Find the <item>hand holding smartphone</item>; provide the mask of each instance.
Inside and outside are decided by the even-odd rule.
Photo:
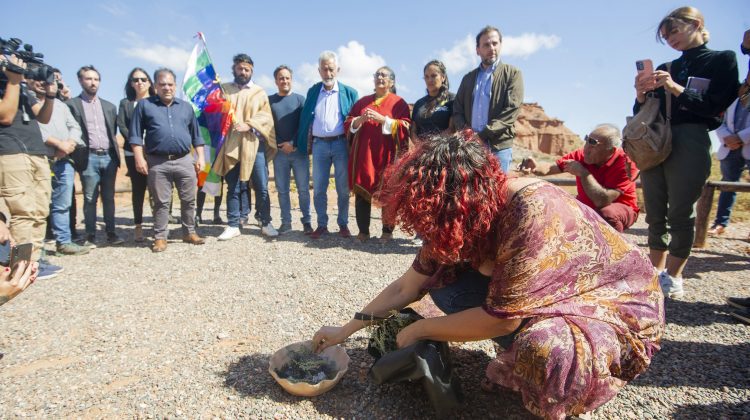
[[[647,59],[636,61],[637,77],[637,83],[644,91],[648,91],[652,90],[656,88],[656,80],[654,76],[654,69],[652,60]]]
[[[18,266],[18,263],[22,261],[27,262],[27,266],[30,261],[33,248],[33,243],[25,243],[13,246],[10,251],[9,267],[11,268],[11,273],[14,273]]]

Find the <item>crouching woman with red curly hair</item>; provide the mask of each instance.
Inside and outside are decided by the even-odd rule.
[[[542,180],[506,177],[498,163],[480,142],[457,136],[428,139],[387,169],[379,200],[385,210],[406,232],[419,234],[425,241],[411,267],[362,310],[364,314],[382,317],[420,299],[427,292],[446,316],[423,319],[404,328],[396,338],[400,348],[423,339],[458,342],[493,339],[504,348],[486,368],[488,382],[519,392],[528,411],[553,420],[590,411],[613,398],[626,383],[645,371],[658,348],[664,328],[664,306],[656,272],[646,255],[607,224],[596,212],[560,189]],[[369,322],[353,319],[341,327],[324,326],[312,337],[317,350],[340,343]]]

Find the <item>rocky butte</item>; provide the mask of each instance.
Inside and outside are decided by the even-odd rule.
[[[549,117],[538,103],[524,103],[515,125],[516,131],[515,145],[536,152],[560,156],[577,149],[581,144],[580,137],[567,128],[561,120]]]

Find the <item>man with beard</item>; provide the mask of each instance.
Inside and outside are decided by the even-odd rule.
[[[502,170],[507,174],[512,160],[512,147],[515,136],[515,124],[523,99],[523,83],[521,71],[515,67],[501,62],[500,55],[502,36],[499,29],[491,26],[485,26],[476,37],[476,52],[481,60],[480,66],[464,76],[456,95],[453,110],[453,124],[459,130],[470,128],[483,140],[500,162]]]
[[[274,159],[277,152],[276,138],[270,104],[267,96],[263,89],[252,82],[254,63],[250,56],[241,53],[234,56],[232,70],[235,82],[222,84],[222,88],[233,109],[234,114],[233,125],[222,148],[218,151],[213,167],[214,172],[224,177],[227,184],[227,227],[217,240],[226,241],[240,235],[240,205],[241,183],[252,180],[261,226],[261,235],[268,237],[275,237],[279,234],[271,224],[270,201],[268,190],[268,162]]]
[[[77,74],[82,90],[81,94],[67,102],[74,117],[82,130],[83,139],[87,146],[81,153],[75,150],[73,157],[79,172],[84,192],[84,213],[86,237],[86,245],[93,247],[96,241],[96,214],[98,198],[101,194],[107,242],[110,245],[119,245],[124,242],[115,232],[115,203],[114,198],[117,170],[120,165],[119,147],[116,140],[116,122],[117,110],[114,104],[102,99],[97,96],[100,80],[100,74],[94,66],[82,66]]]
[[[176,187],[180,201],[183,242],[195,245],[202,245],[206,241],[195,233],[195,205],[197,186],[197,173],[203,170],[205,164],[203,148],[204,144],[193,109],[189,102],[175,98],[175,76],[173,70],[161,68],[154,72],[154,79],[157,95],[138,101],[131,120],[128,140],[132,147],[137,171],[148,176],[149,195],[153,197],[154,235],[153,252],[164,252],[167,247],[169,207],[172,201],[172,183]],[[191,145],[197,154],[197,162],[191,155]]]
[[[317,216],[317,228],[311,235],[311,239],[317,239],[328,233],[327,194],[330,176],[330,167],[334,166],[335,185],[337,194],[339,235],[345,238],[352,237],[348,227],[349,196],[348,175],[348,144],[345,135],[344,120],[359,97],[356,90],[337,81],[337,75],[340,69],[338,63],[337,55],[331,51],[323,51],[319,57],[319,72],[322,81],[312,86],[307,93],[297,134],[296,147],[300,150],[312,150],[313,168],[313,201]]]

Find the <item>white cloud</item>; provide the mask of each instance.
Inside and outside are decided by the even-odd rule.
[[[188,59],[190,55],[190,51],[177,47],[158,44],[153,44],[148,46],[125,48],[119,50],[126,56],[141,59],[160,66],[164,66],[172,69],[177,72],[184,71]]]
[[[561,38],[555,35],[546,35],[531,33],[526,33],[516,37],[504,37],[501,55],[514,56],[525,58],[535,53],[541,49],[552,49],[559,45]]]
[[[358,91],[360,96],[372,94],[374,87],[372,74],[380,67],[386,64],[385,59],[377,54],[366,52],[365,46],[356,41],[352,40],[345,45],[337,47],[336,52],[339,58],[339,65],[341,70],[337,78],[342,82],[354,88]],[[296,72],[298,83],[306,89],[313,84],[320,81],[320,76],[318,72],[318,65],[317,60],[314,63],[304,62]]]
[[[111,1],[109,2],[100,4],[99,7],[114,16],[123,16],[127,14],[127,7],[123,3],[116,1]]]
[[[265,90],[265,91],[269,96],[277,92],[277,90],[274,79],[270,76],[263,74],[253,78],[253,82]]]
[[[438,59],[444,63],[449,74],[462,72],[477,65],[478,63],[478,58],[476,54],[475,43],[474,37],[468,35],[461,40],[455,42],[452,48],[448,50],[440,50],[438,53]]]
[[[154,43],[145,41],[139,34],[129,31],[125,33],[124,42],[132,47],[126,48],[121,48],[120,51],[124,56],[138,58],[157,65],[167,67],[178,73],[184,71],[191,52],[191,48],[185,48],[183,44],[179,46]]]
[[[561,42],[561,38],[555,35],[547,35],[532,33],[525,33],[519,36],[504,36],[502,44],[501,56],[526,58],[531,55],[542,49],[553,49]],[[447,50],[440,50],[438,53],[438,58],[445,63],[447,71],[453,74],[463,72],[479,64],[479,59],[476,53],[476,45],[475,36],[467,35],[466,37],[455,42],[453,46]]]

